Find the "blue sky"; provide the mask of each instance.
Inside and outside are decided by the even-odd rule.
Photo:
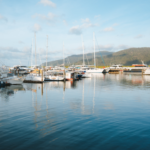
[[[99,50],[116,51],[131,47],[149,47],[150,35],[150,21],[149,19],[150,13],[149,9],[150,1],[146,0],[128,0],[124,1],[118,0],[74,0],[18,0],[0,0],[0,60],[5,64],[10,66],[18,64],[29,65],[31,58],[31,50],[32,40],[34,40],[34,34],[36,31],[37,47],[37,53],[38,64],[45,61],[46,55],[46,35],[49,35],[48,46],[49,44],[48,53],[48,61],[59,59],[61,59],[63,55],[63,41],[65,46],[65,56],[82,53],[82,44],[81,35],[83,36],[85,47],[85,53],[93,52],[93,32],[95,32],[97,42],[100,48]],[[33,60],[32,64],[34,64]]]

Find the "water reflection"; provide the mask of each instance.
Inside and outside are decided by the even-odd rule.
[[[46,87],[48,89],[60,89],[61,88],[62,90],[62,87],[65,91],[65,89],[76,88],[78,83],[79,82],[81,81],[67,81],[65,82],[46,82],[44,83],[44,87]]]
[[[0,88],[0,96],[1,100],[8,101],[9,100],[9,96],[11,96],[15,94],[20,91],[25,91],[24,87],[22,86],[24,85],[10,85],[12,86],[7,86],[4,88]]]
[[[86,149],[91,146],[92,149],[99,149],[105,145],[109,149],[114,149],[118,145],[118,141],[120,141],[120,137],[122,137],[118,149],[123,149],[125,145],[132,144],[129,146],[137,148],[135,143],[137,143],[145,136],[148,143],[150,139],[149,132],[150,130],[149,123],[150,104],[149,100],[150,76],[116,74],[115,74],[92,74],[92,78],[84,79],[74,82],[46,82],[43,84],[23,84],[23,86],[12,86],[1,89],[0,96],[0,144],[2,149],[6,149],[8,139],[11,150],[14,146],[17,149],[32,149],[33,147],[36,149],[46,147],[54,149]],[[23,144],[24,139],[28,139],[27,143]],[[135,136],[139,138],[136,142]],[[128,139],[135,141],[131,143]],[[8,100],[7,103],[4,101]]]

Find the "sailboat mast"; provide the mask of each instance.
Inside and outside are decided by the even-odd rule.
[[[84,47],[83,36],[82,38],[82,42],[83,54],[83,67],[85,65],[84,58]]]
[[[46,58],[46,70],[47,68],[47,59],[48,47],[48,34],[47,36],[47,45]]]
[[[35,65],[37,65],[36,52],[36,32],[35,35]]]
[[[64,41],[63,44],[63,64],[65,68],[65,64],[64,55]]]
[[[93,38],[94,50],[94,66],[96,69],[96,65],[95,52],[95,33],[93,31]]]
[[[33,48],[33,40],[32,38],[32,42],[31,55],[31,68],[32,66],[32,60]]]

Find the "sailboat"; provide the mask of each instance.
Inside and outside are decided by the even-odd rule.
[[[94,68],[90,68],[90,69],[85,71],[88,73],[101,73],[105,70],[104,69],[98,68],[96,68],[96,64],[95,53],[95,34],[93,32],[93,36],[94,50]]]
[[[83,65],[82,65],[80,70],[79,71],[81,74],[82,72],[82,78],[90,78],[91,76],[91,74],[89,74],[88,75],[87,70],[91,69],[89,67],[85,65],[84,56],[84,46],[83,37],[81,35],[82,40],[82,44],[83,54]]]
[[[65,70],[65,66],[63,69],[64,69],[64,72],[61,71],[61,72],[48,71],[45,73],[46,75],[44,80],[47,81],[64,81],[65,79],[64,74]],[[47,52],[46,53],[46,69],[47,67]],[[48,35],[47,37],[47,50],[48,52]],[[64,48],[64,43],[63,46]]]
[[[41,70],[41,74],[42,74],[41,76],[39,72],[39,74],[36,73],[36,74],[31,73],[26,76],[24,82],[27,83],[43,83],[44,81],[43,70]],[[36,52],[36,32],[35,35],[35,63],[37,66]],[[33,49],[33,42],[32,44],[32,51]]]

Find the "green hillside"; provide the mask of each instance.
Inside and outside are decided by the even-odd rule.
[[[129,49],[124,50],[117,52],[116,52],[110,55],[106,56],[103,57],[104,60],[106,65],[115,64],[121,63],[122,64],[127,66],[129,65],[141,63],[141,59],[142,60],[147,64],[149,65],[150,63],[150,48],[131,48]],[[98,57],[97,60],[98,65],[103,65],[101,58]]]
[[[72,55],[66,58],[65,59],[65,65],[68,66],[73,64],[77,64],[78,62],[82,61],[83,64],[83,55],[81,54],[77,55]],[[55,66],[63,64],[63,60],[62,59],[60,60],[52,61],[47,63],[48,66]],[[98,57],[102,56],[100,55],[104,56],[113,54],[113,52],[103,51],[99,52],[95,52],[97,53],[95,55]],[[87,53],[89,54],[85,54],[84,58],[85,56],[85,62],[88,60],[90,60],[94,58],[94,54],[92,53]],[[45,66],[47,64],[45,63],[41,64]]]
[[[146,64],[150,65],[150,48],[146,47],[143,48],[131,48],[123,50],[116,52],[106,52],[108,51],[98,52],[96,54],[96,65],[99,66],[104,66],[102,59],[100,55],[100,53],[103,57],[103,61],[104,60],[106,66],[108,66],[114,64],[122,64],[128,66],[134,64],[142,63],[141,62],[142,59]],[[65,64],[68,65],[72,64],[79,65],[80,63],[80,66],[83,62],[82,54],[80,55],[74,55],[70,56],[65,59]],[[93,53],[88,53],[90,54],[85,55],[85,63],[88,65],[93,65],[94,63],[93,57]],[[58,60],[56,61],[48,62],[48,66],[49,65],[53,66],[62,64],[63,62],[62,60]]]

